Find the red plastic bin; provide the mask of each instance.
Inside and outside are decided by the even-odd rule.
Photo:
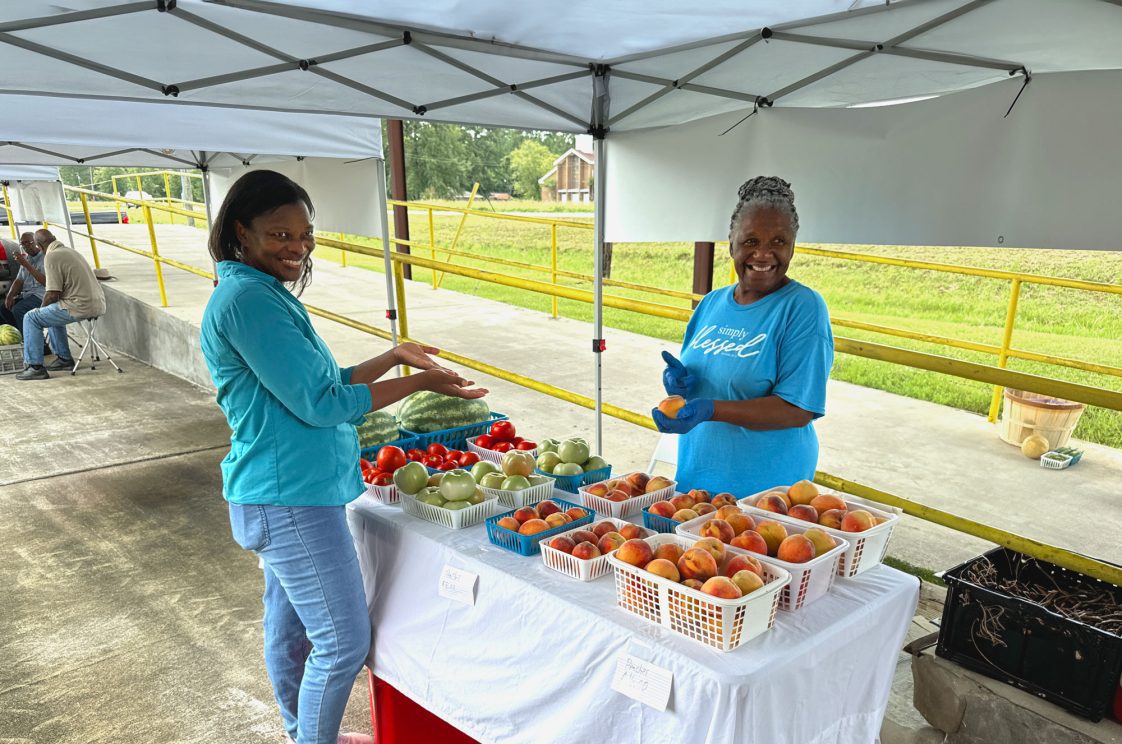
[[[432,714],[384,681],[376,677],[367,668],[372,727],[376,744],[414,744],[418,742],[440,742],[444,744],[478,744],[475,740],[442,719]]]

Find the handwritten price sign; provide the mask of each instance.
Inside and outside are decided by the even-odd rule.
[[[473,606],[475,601],[475,587],[478,575],[445,564],[439,580],[438,592],[440,596]]]
[[[629,654],[623,654],[617,660],[617,665],[612,684],[612,689],[660,711],[665,711],[671,690],[673,677],[672,672]]]

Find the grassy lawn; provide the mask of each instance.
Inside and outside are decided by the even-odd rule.
[[[800,255],[792,262],[791,275],[822,293],[836,317],[996,345],[1000,343],[1010,288],[1006,281]],[[1122,296],[1024,284],[1013,342],[1017,348],[1122,367]],[[1115,252],[924,247],[845,246],[846,250],[1122,284],[1122,263]],[[980,383],[847,355],[837,356],[833,378],[980,413],[987,412],[993,388]],[[548,226],[468,217],[456,249],[546,266],[551,258]],[[683,243],[616,244],[612,278],[683,291],[691,289],[692,245]],[[549,313],[549,297],[453,275],[445,275],[442,287]],[[606,308],[605,322],[607,326],[674,341],[682,339],[683,323]],[[592,268],[591,231],[571,228],[558,229],[558,267],[587,274]],[[1122,413],[1089,407],[1080,421],[1076,437],[1122,448]],[[1122,378],[1010,359],[1011,369],[1122,391]],[[838,334],[993,365],[995,356],[849,329],[839,329]],[[437,215],[434,222],[438,247],[449,245],[460,222],[459,216]],[[549,281],[549,274],[490,265],[483,259],[458,259],[463,264]],[[591,305],[561,300],[558,309],[564,317],[592,321]],[[688,301],[655,297],[639,291],[608,288],[608,293],[688,308]],[[411,232],[414,240],[428,239],[427,215],[411,212]],[[381,261],[351,254],[347,263],[381,271]],[[415,292],[432,279],[427,269],[414,268]],[[323,247],[316,250],[321,259],[338,261],[339,251]],[[718,261],[717,277],[725,278],[728,262]],[[538,203],[531,203],[524,211],[543,211]],[[562,283],[581,286],[578,282],[562,279]]]
[[[477,195],[472,207],[473,210],[502,212],[530,212],[585,213],[590,219],[593,215],[593,205],[589,203],[561,202],[546,202],[517,199],[503,201],[493,200]],[[433,199],[419,201],[428,204],[459,208],[468,208],[467,200],[448,200]]]

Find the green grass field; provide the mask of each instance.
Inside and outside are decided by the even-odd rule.
[[[999,345],[1010,291],[1009,283],[998,280],[800,255],[791,264],[790,275],[822,293],[835,317],[961,339]],[[1014,347],[1122,368],[1122,296],[1024,284],[1020,301]],[[1122,265],[1116,253],[1084,251],[918,247],[846,246],[841,249],[939,262],[1116,283],[1122,283]],[[993,388],[981,383],[847,355],[837,355],[833,378],[979,413],[987,412]],[[612,278],[682,291],[690,290],[693,245],[681,243],[617,244],[614,249]],[[473,216],[467,219],[457,250],[549,266],[549,227]],[[452,275],[444,275],[442,287],[549,313],[550,297]],[[682,339],[683,323],[606,308],[605,323],[611,327],[675,341]],[[559,268],[589,274],[592,267],[592,231],[561,227],[558,231]],[[1089,407],[1080,421],[1076,437],[1122,448],[1122,413]],[[1038,363],[1010,359],[1011,369],[1122,391],[1122,378]],[[837,334],[987,364],[997,363],[995,356],[842,328]],[[435,221],[437,246],[449,246],[461,218],[437,214]],[[549,274],[489,265],[485,259],[459,259],[463,264],[549,281]],[[591,305],[561,299],[560,315],[591,322]],[[654,297],[644,292],[608,288],[610,294],[649,300],[686,308],[688,301]],[[427,216],[422,212],[411,212],[411,232],[414,240],[428,239]],[[432,276],[426,269],[414,268],[412,291],[424,291]],[[347,264],[381,270],[381,261],[351,254]],[[338,250],[322,247],[316,250],[321,259],[338,261]],[[724,279],[729,263],[719,260],[717,274]]]

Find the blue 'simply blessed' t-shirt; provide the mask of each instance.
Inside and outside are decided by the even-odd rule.
[[[742,400],[776,396],[819,417],[825,413],[826,384],[833,361],[833,340],[826,303],[817,292],[791,279],[787,285],[748,305],[735,302],[734,285],[710,292],[697,306],[687,327],[680,359],[697,380],[689,392],[689,399]],[[679,438],[678,490],[697,488],[744,497],[773,487],[813,478],[820,448],[812,422],[802,427],[759,432],[722,422],[708,421]]]

